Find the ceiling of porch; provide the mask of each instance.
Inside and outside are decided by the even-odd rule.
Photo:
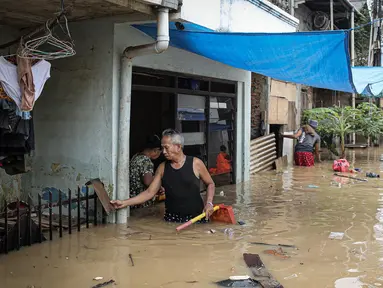
[[[56,12],[58,14],[61,10],[60,0],[1,0],[0,11],[0,25],[5,25],[17,28],[24,28],[37,26],[44,23],[49,19],[54,17]],[[145,3],[135,0],[64,0],[64,7],[68,12],[67,16],[70,21],[76,21],[95,18],[122,15],[140,14],[145,15],[152,15],[153,11],[153,7]]]

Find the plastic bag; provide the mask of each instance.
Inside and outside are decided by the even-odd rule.
[[[334,160],[333,166],[333,170],[337,172],[348,172],[349,170],[350,165],[348,161],[345,159],[340,159],[338,160]]]

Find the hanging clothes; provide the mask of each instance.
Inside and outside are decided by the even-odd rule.
[[[23,111],[22,106],[22,96],[17,69],[17,66],[9,62],[4,57],[0,57],[0,81],[6,94],[14,101],[19,108]],[[46,82],[50,77],[50,72],[51,64],[45,60],[41,60],[31,67],[33,78],[33,83],[35,88],[34,101],[38,99],[42,92],[44,86]]]
[[[20,85],[21,95],[21,111],[32,111],[35,101],[35,86],[33,81],[32,64],[32,60],[27,58],[17,57],[17,66],[18,80]]]

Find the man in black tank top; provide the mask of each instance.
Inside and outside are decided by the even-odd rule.
[[[184,137],[176,131],[171,129],[168,129],[163,132],[161,144],[163,149],[163,153],[167,160],[158,167],[154,179],[148,189],[141,193],[135,197],[125,200],[115,200],[110,203],[117,209],[121,209],[130,206],[139,205],[153,198],[162,186],[165,190],[166,199],[165,202],[165,213],[164,220],[171,222],[186,222],[205,211],[208,219],[213,211],[213,199],[215,192],[215,185],[205,165],[200,159],[188,156],[183,153]],[[200,183],[201,179],[207,187],[206,201],[204,202],[200,194]]]

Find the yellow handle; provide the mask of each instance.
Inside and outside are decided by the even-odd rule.
[[[177,227],[176,229],[178,232],[183,229],[184,229],[198,221],[204,219],[202,218],[206,217],[206,213],[203,213],[199,215],[185,223]],[[216,206],[212,209],[215,211],[219,210],[220,208],[220,206]]]
[[[200,215],[195,217],[196,218],[191,219],[190,221],[192,224],[201,220],[206,217],[206,213],[205,212],[201,214]],[[220,207],[219,206],[215,206],[214,208],[214,212],[220,209]]]

